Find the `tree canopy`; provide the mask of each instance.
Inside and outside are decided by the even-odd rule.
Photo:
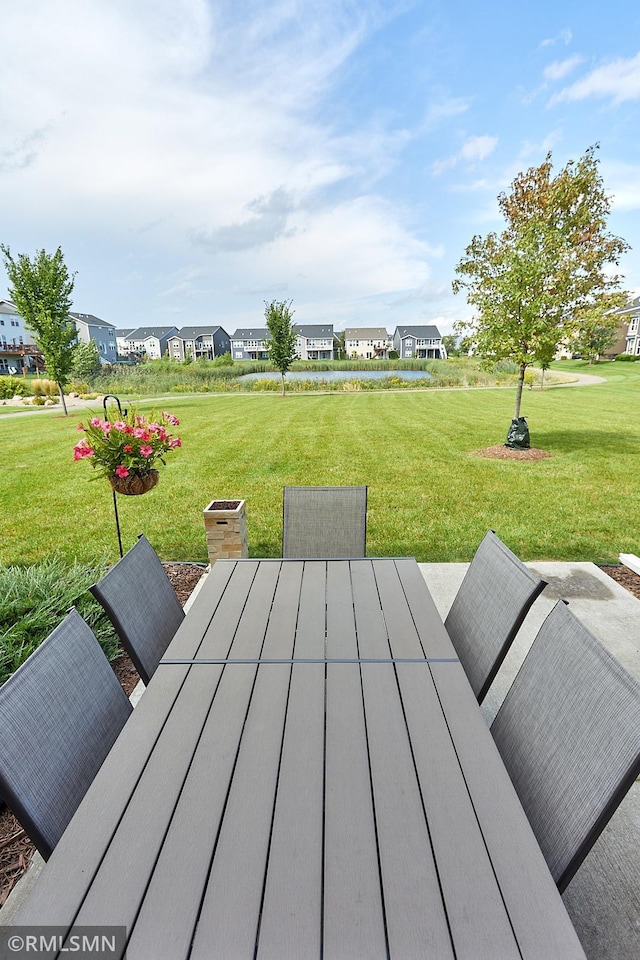
[[[269,303],[265,302],[265,318],[271,337],[265,344],[271,363],[280,371],[282,378],[282,392],[285,396],[285,376],[297,355],[296,349],[297,335],[293,326],[293,312],[291,308],[292,301],[278,301],[274,300]]]
[[[570,161],[554,178],[550,152],[541,165],[516,176],[509,192],[498,195],[498,204],[507,224],[502,233],[489,233],[486,237],[474,236],[457,266],[453,289],[455,293],[466,290],[467,300],[478,311],[472,319],[457,323],[457,331],[470,336],[479,355],[491,360],[512,359],[520,368],[514,417],[519,417],[525,369],[536,361],[548,365],[559,343],[576,339],[585,310],[619,287],[622,278],[609,269],[629,247],[625,240],[606,231],[611,199],[606,193],[595,155],[596,147],[590,147],[578,161]]]
[[[33,259],[24,253],[13,257],[8,246],[0,245],[10,286],[9,295],[28,327],[32,332],[43,354],[48,377],[57,383],[65,415],[67,411],[64,395],[64,387],[68,381],[73,367],[74,348],[76,332],[68,314],[72,304],[71,295],[74,285],[74,275],[69,275],[60,246],[53,254],[47,254],[44,249],[37,251]]]

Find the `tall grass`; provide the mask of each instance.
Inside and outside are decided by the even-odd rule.
[[[0,567],[0,686],[62,620],[72,605],[76,607],[94,631],[109,659],[113,659],[118,653],[118,640],[112,627],[99,605],[88,592],[88,587],[103,576],[109,565],[106,560],[90,565],[70,560],[55,552],[33,565]]]

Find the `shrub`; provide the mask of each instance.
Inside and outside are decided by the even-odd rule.
[[[35,405],[44,405],[46,401],[42,395],[35,395],[32,400],[31,402]]]
[[[35,565],[0,567],[0,685],[6,680],[64,618],[70,607],[74,605],[94,631],[107,657],[112,660],[118,655],[119,649],[117,637],[102,608],[88,591],[88,587],[102,577],[108,569],[106,558],[89,567],[76,561],[70,564],[55,554]]]
[[[52,380],[41,378],[32,381],[32,392],[37,396],[51,396],[59,394],[58,384]]]
[[[617,355],[614,359],[618,361],[634,362],[639,358],[631,354],[626,353],[622,353]]]
[[[0,399],[11,399],[15,396],[26,396],[29,392],[29,388],[21,378],[10,376],[0,376]]]

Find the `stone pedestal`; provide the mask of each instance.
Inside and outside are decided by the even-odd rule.
[[[209,561],[211,565],[218,559],[242,559],[248,557],[248,544],[246,510],[245,500],[213,500],[203,511]]]

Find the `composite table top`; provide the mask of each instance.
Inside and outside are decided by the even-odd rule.
[[[585,960],[583,951],[415,560],[406,559],[217,561],[144,694],[44,870],[16,923],[61,926],[125,925],[128,960],[254,960],[423,960]]]

